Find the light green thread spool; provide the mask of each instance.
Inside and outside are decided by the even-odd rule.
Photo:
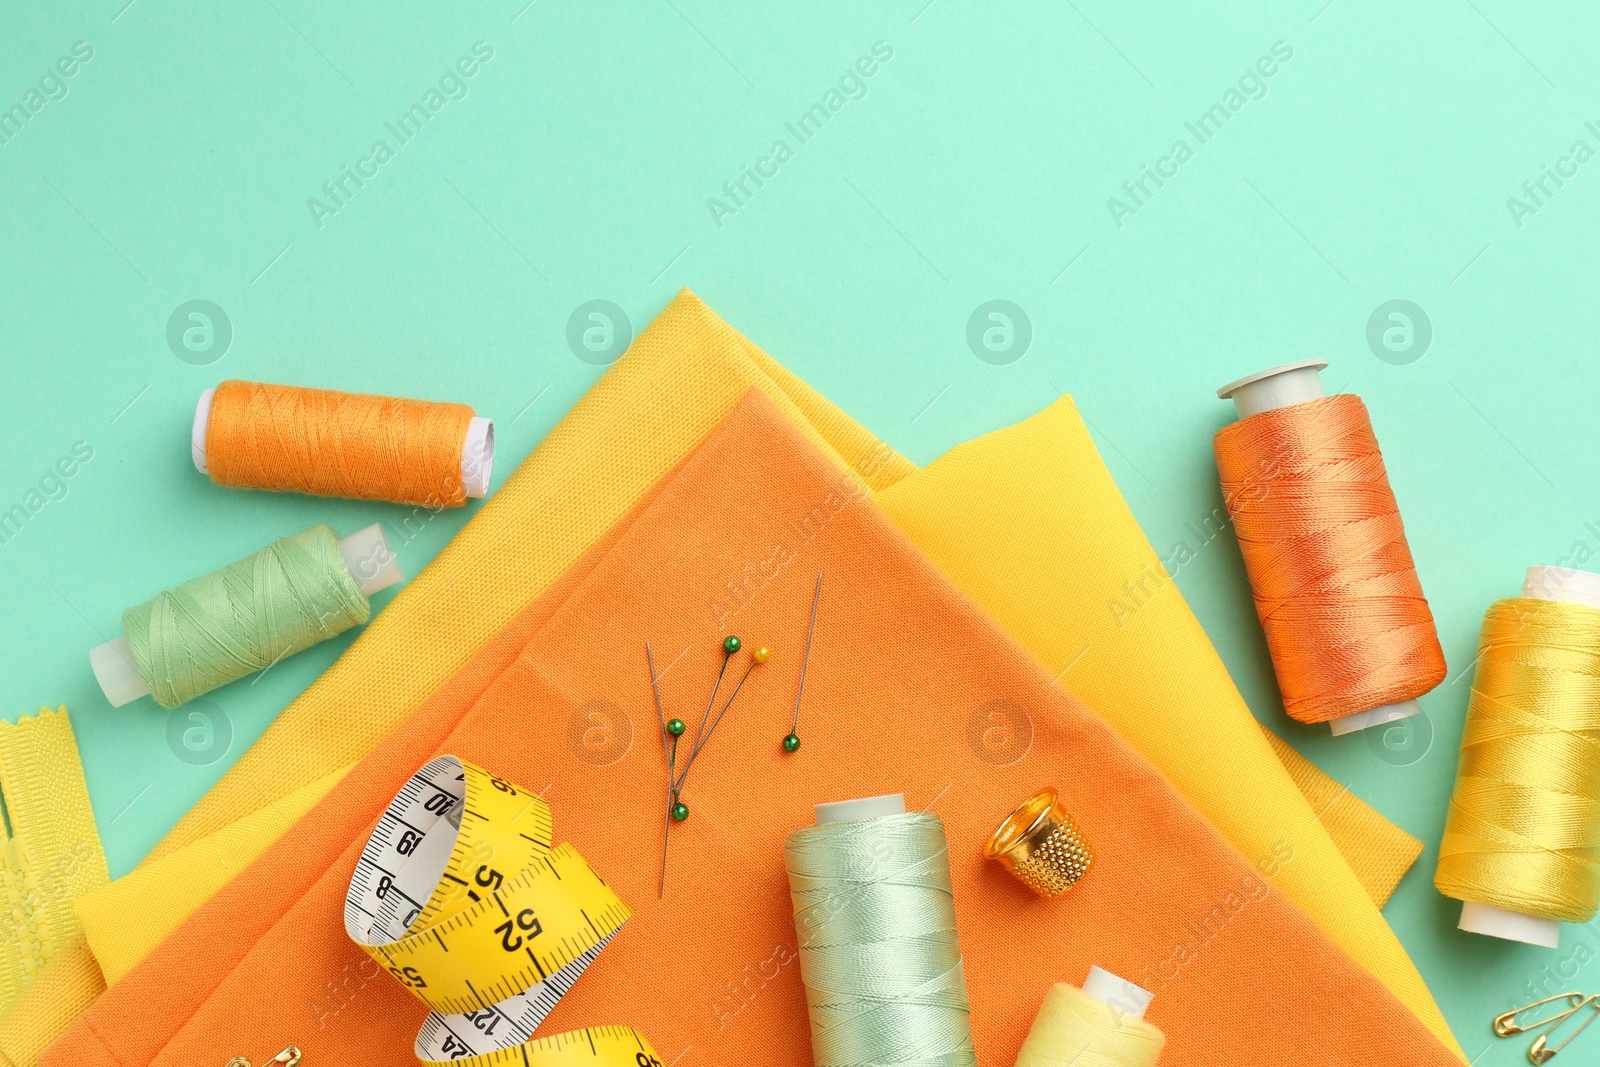
[[[134,666],[159,704],[172,708],[367,621],[371,608],[333,530],[324,524],[274,542],[253,555],[167,591],[122,613],[123,630]]]
[[[797,830],[786,841],[785,852],[811,1024],[814,1061],[818,1067],[891,1063],[899,1067],[971,1067],[976,1064],[967,994],[956,931],[948,853],[942,820],[930,813],[904,813],[903,798],[891,797],[818,806],[818,825]]]

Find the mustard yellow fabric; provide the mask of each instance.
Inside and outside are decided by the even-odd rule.
[[[1339,846],[1342,854],[1379,909],[1388,901],[1405,872],[1412,866],[1423,850],[1423,842],[1385,819],[1347,788],[1307,760],[1275,733],[1263,726],[1262,732],[1320,821]]]
[[[72,904],[84,893],[107,882],[108,874],[68,713],[64,707],[55,712],[45,709],[12,723],[0,723],[0,779],[10,830],[0,842],[0,902],[8,922],[0,938],[0,1007],[10,1006],[52,958],[73,942],[79,931]]]
[[[133,872],[78,899],[75,908],[87,942],[107,984],[113,983],[141,960],[177,926],[271,845],[340,781],[350,768],[344,767],[313,782],[293,794],[175,852],[141,866]]]
[[[525,604],[540,593],[729,412],[746,389],[759,386],[841,468],[853,470],[944,569],[1062,678],[1155,762],[1247,857],[1281,844],[1295,850],[1279,886],[1454,1048],[1447,1026],[1404,952],[1261,734],[1175,587],[1112,634],[1107,585],[1160,573],[1158,561],[1129,514],[1067,399],[1030,421],[958,448],[922,473],[683,291],[556,427],[455,539],[367,628],[350,650],[296,701],[152,853],[153,861],[174,853],[365,754]],[[0,1023],[0,1063],[29,1063],[88,1003],[28,999]],[[92,955],[72,955],[73,973],[56,979],[65,996],[91,985]],[[1208,778],[1219,764],[1253,801],[1243,804]],[[964,518],[988,531],[986,541],[961,532],[961,510],[980,497],[986,502]],[[1239,744],[1196,747],[1197,723]],[[1100,648],[1073,638],[1106,629]],[[1177,687],[1179,661],[1196,672]]]

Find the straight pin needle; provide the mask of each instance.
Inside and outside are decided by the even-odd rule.
[[[806,642],[803,653],[796,698],[790,732],[783,740],[783,750],[791,753],[798,750],[800,743],[797,730],[806,675],[815,627],[823,580],[823,572],[819,572],[815,588]]]

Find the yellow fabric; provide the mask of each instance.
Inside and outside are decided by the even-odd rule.
[[[1302,756],[1277,734],[1263,726],[1262,731],[1297,787],[1305,797],[1378,908],[1385,905],[1404,874],[1420,855],[1424,847],[1423,842],[1391,823],[1342,785]]]
[[[10,1006],[52,958],[74,942],[79,930],[72,903],[87,891],[106,883],[108,874],[68,713],[64,707],[55,712],[43,708],[36,716],[22,716],[16,723],[0,723],[0,786],[11,831],[0,842],[0,888],[7,925],[0,939],[0,1007]]]
[[[1080,652],[1060,635],[1113,625],[1106,598],[1119,594],[1082,577],[1090,573],[1148,585],[1160,569],[1067,400],[1025,424],[960,447],[913,479],[915,468],[718,318],[694,295],[684,290],[565,417],[452,542],[368,627],[347,653],[298,698],[151,855],[167,856],[366,753],[518,610],[542,591],[729,412],[746,389],[756,385],[842,468],[852,469],[944,568],[1040,659],[1061,670]],[[1263,738],[1243,731],[1249,717],[1206,639],[1174,588],[1072,667],[1062,683],[1082,695],[1158,764],[1248,857],[1281,843],[1295,849],[1283,890],[1454,1048],[1448,1029],[1406,955]],[[88,1004],[85,1000],[30,1001],[27,1018],[0,1019],[0,1052],[26,1064]],[[987,542],[943,537],[940,523],[956,524],[978,491],[1003,479],[1017,508],[996,508],[993,495],[964,519],[991,532]],[[1195,746],[1177,743],[1207,733],[1245,738],[1202,771]],[[83,952],[58,984],[69,992],[91,984],[92,957]],[[1208,776],[1228,766],[1228,783],[1249,780],[1254,807],[1240,804]],[[1130,677],[1166,687],[1170,699],[1123,701]],[[1055,602],[1031,613],[1004,601],[1019,594],[1030,603]],[[1177,688],[1179,659],[1200,672]],[[962,461],[976,453],[998,456],[988,468]],[[931,513],[948,490],[942,521]],[[1041,573],[1060,579],[1058,585],[1037,584]]]
[[[142,865],[131,873],[80,898],[75,909],[88,944],[108,984],[117,981],[201,905],[270,846],[344,777],[349,768],[344,766],[283,799],[177,851]]]

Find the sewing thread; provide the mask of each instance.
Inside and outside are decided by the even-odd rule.
[[[1158,1028],[1128,1013],[1118,1011],[1068,983],[1056,983],[1048,993],[1015,1062],[1018,1067],[1155,1067],[1166,1039]]]
[[[231,380],[216,387],[205,432],[206,470],[217,484],[232,487],[304,493],[314,495],[389,501],[438,509],[462,505],[468,497],[463,477],[463,458],[473,411],[464,405]]]
[[[1447,670],[1432,616],[1422,590],[1367,410],[1359,398],[1341,393],[1260,412],[1221,429],[1214,440],[1223,493],[1235,528],[1287,712],[1302,723],[1318,723],[1419,697],[1442,682]]]
[[[163,593],[122,613],[122,624],[135,665],[159,705],[172,708],[367,621],[371,606],[348,569],[333,530],[323,523],[298,534],[278,540],[250,556]]]
[[[1600,907],[1600,610],[1575,603],[1511,597],[1492,604],[1485,616],[1456,777],[1434,883],[1446,896],[1551,920],[1588,922]]]
[[[797,830],[786,839],[785,852],[817,1067],[891,1063],[901,1067],[970,1067],[976,1063],[962,962],[957,940],[948,852],[942,820],[929,813],[915,812],[872,819],[821,824]]]

